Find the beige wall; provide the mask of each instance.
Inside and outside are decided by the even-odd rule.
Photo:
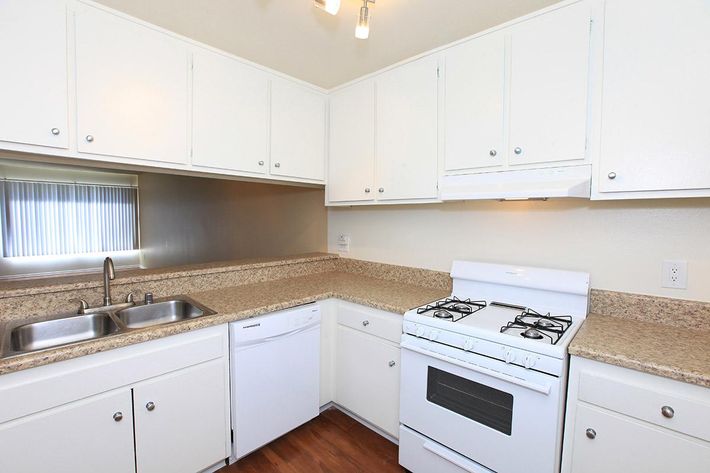
[[[324,194],[322,189],[275,185],[157,174],[143,174],[139,177],[141,240],[144,266],[149,268],[224,260],[265,256],[277,256],[326,250],[327,213],[323,205]]]
[[[448,271],[453,259],[476,260],[589,271],[594,288],[633,292],[696,300],[710,301],[710,199],[688,199],[612,202],[593,202],[570,199],[544,202],[464,202],[424,205],[340,208],[330,209],[328,213],[328,238],[330,251],[336,251],[335,240],[340,233],[350,234],[352,239],[350,257],[368,260]],[[688,290],[661,289],[661,265],[663,259],[683,259],[688,261]]]

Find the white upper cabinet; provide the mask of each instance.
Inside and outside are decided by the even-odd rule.
[[[188,50],[185,43],[150,28],[98,9],[79,6],[76,15],[76,71],[78,152],[187,164],[188,152]]]
[[[585,159],[587,119],[591,7],[588,2],[580,2],[539,16],[510,28],[510,82],[510,135],[508,155],[510,165],[579,160]]]
[[[323,181],[325,176],[326,96],[316,91],[280,78],[274,78],[271,87],[271,148],[270,171],[272,175],[319,181]]]
[[[0,76],[0,141],[5,141],[61,148],[68,148],[68,112],[66,2],[59,0],[2,0],[0,4],[0,59],[2,66]]]
[[[366,201],[373,200],[376,195],[373,191],[375,134],[374,124],[375,116],[375,104],[374,81],[367,80],[330,94],[330,112],[329,116],[330,132],[329,139],[328,198],[330,202]]]
[[[445,171],[452,171],[479,168],[493,168],[502,166],[505,162],[504,132],[505,54],[505,34],[495,32],[466,42],[446,50],[444,54],[445,86],[444,121]]]
[[[193,125],[192,164],[207,167],[265,174],[268,169],[268,103],[269,87],[268,74],[222,55],[204,50],[195,52],[193,56]]]
[[[377,200],[437,199],[438,163],[438,56],[432,55],[406,64],[383,73],[376,77],[376,185]]]
[[[620,198],[710,195],[710,50],[710,5],[707,0],[686,0],[682,2],[669,2],[661,0],[607,0],[605,14],[604,60],[600,158],[598,168],[598,190],[603,193],[634,192],[619,196],[607,194],[600,198]]]

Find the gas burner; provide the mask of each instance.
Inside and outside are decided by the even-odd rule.
[[[446,320],[455,322],[486,307],[486,301],[473,301],[469,299],[462,300],[456,297],[452,297],[441,300],[417,309],[417,314],[428,315],[441,320]]]
[[[565,332],[572,324],[572,318],[569,316],[552,316],[550,313],[544,314],[539,313],[531,309],[526,308],[512,321],[501,327],[500,332],[505,333],[512,329],[511,334],[518,334],[526,339],[547,341],[551,344],[556,344],[562,337]]]

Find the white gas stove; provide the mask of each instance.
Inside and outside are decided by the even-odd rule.
[[[429,471],[511,472],[559,472],[563,413],[568,363],[567,347],[586,316],[588,307],[589,275],[584,273],[526,267],[455,261],[452,268],[453,287],[452,296],[409,311],[404,316],[402,348],[400,463],[415,473]],[[436,463],[443,458],[445,464]]]

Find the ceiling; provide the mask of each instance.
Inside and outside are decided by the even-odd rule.
[[[371,33],[369,40],[356,40],[353,33],[361,0],[343,0],[338,16],[332,16],[313,7],[312,0],[98,0],[98,2],[178,33],[325,88],[330,88],[415,55],[464,37],[557,2],[557,0],[378,0],[371,10]]]

